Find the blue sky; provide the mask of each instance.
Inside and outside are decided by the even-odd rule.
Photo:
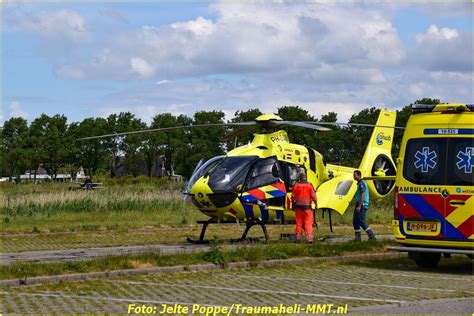
[[[396,109],[423,97],[439,98],[446,102],[473,102],[472,81],[472,3],[337,3],[231,3],[52,3],[39,4],[14,2],[3,5],[3,89],[1,121],[20,115],[31,121],[41,114],[65,114],[71,121],[123,111],[130,111],[147,122],[156,114],[167,112],[190,115],[199,110],[223,110],[230,119],[235,111],[257,107],[266,112],[272,112],[282,105],[299,105],[317,117],[335,109],[341,122],[364,107],[373,106]]]

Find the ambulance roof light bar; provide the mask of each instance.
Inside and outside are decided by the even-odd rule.
[[[415,114],[421,113],[438,112],[445,113],[460,112],[469,111],[473,112],[474,109],[472,104],[452,104],[443,103],[439,104],[416,104],[412,105],[412,113]]]
[[[432,112],[433,110],[436,106],[435,104],[413,104],[412,107],[412,112],[413,114],[422,113]]]

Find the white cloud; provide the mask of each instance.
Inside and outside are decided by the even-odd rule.
[[[198,19],[185,22],[180,22],[172,23],[170,26],[172,29],[189,31],[198,36],[207,36],[213,33],[216,29],[216,25],[210,20],[200,17],[196,18]]]
[[[420,83],[414,83],[409,85],[409,91],[411,95],[415,98],[420,99],[418,98],[422,98],[426,95],[425,93],[432,87],[427,84],[423,82],[418,82]]]
[[[88,39],[90,35],[84,19],[80,14],[72,10],[66,9],[60,9],[62,10],[50,11],[42,11],[36,14],[25,14],[19,11],[8,20],[14,26],[26,31],[36,33],[47,40],[73,42],[81,42]]]
[[[145,60],[141,58],[137,57],[132,57],[130,60],[130,65],[132,69],[132,71],[138,74],[140,78],[147,79],[145,78],[150,78],[154,73],[154,68]]]
[[[459,34],[456,29],[446,28],[439,28],[435,25],[430,25],[426,32],[427,33],[417,34],[415,38],[418,43],[422,43],[426,41],[435,40],[449,40],[454,39],[459,37]]]
[[[60,64],[52,62],[59,77],[77,80],[97,79],[114,80],[145,80],[125,85],[104,91],[93,106],[103,115],[129,110],[147,122],[155,114],[168,112],[192,116],[196,111],[220,109],[229,117],[236,111],[257,107],[266,112],[275,112],[279,106],[300,105],[317,117],[330,111],[339,112],[339,121],[346,121],[353,113],[370,106],[398,108],[423,97],[439,98],[443,101],[469,102],[472,98],[472,33],[433,24],[423,32],[415,35],[415,48],[407,48],[402,44],[397,31],[390,20],[398,9],[398,4],[388,9],[385,5],[357,3],[218,3],[209,5],[210,18],[200,17],[159,26],[130,24],[130,31],[110,35],[96,47],[81,45],[74,55],[61,54]],[[63,37],[62,32],[50,38],[35,31],[51,43]],[[64,26],[65,20],[57,19],[59,27]],[[88,27],[82,19],[87,34]],[[412,8],[408,3],[401,6]]]
[[[371,83],[381,83],[385,82],[385,77],[379,69],[373,68],[361,68],[350,66],[346,66],[325,64],[321,64],[321,66],[310,71],[310,78],[315,81],[327,84],[348,83],[360,84]]]
[[[21,107],[21,105],[19,101],[13,101],[11,102],[10,103],[8,109],[9,118],[16,117],[28,118],[28,113],[25,112]]]
[[[412,65],[418,66],[430,71],[467,72],[472,72],[473,61],[472,58],[472,43],[473,45],[472,33],[460,32],[456,29],[439,27],[435,25],[431,25],[425,32],[416,35],[416,47],[411,51],[409,60]]]
[[[439,99],[443,102],[460,103],[472,103],[474,100],[472,85],[474,77],[472,73],[465,73],[441,71],[434,71],[428,72],[424,71],[420,71],[416,77],[413,76],[407,80],[408,91],[412,101],[422,98],[427,97]]]
[[[256,73],[270,73],[317,69],[324,64],[340,69],[348,68],[340,74],[340,81],[344,81],[348,72],[360,73],[367,69],[371,72],[378,67],[390,67],[398,65],[404,60],[406,53],[396,30],[389,21],[377,12],[357,7],[338,6],[331,4],[247,4],[236,4],[221,3],[210,5],[210,11],[218,17],[214,20],[199,17],[193,20],[178,22],[158,27],[152,26],[144,26],[135,32],[119,34],[99,54],[87,61],[71,61],[62,67],[77,68],[89,79],[103,78],[110,79],[119,79],[163,77],[167,78],[202,75]],[[56,72],[66,77],[76,79],[75,72]],[[372,73],[370,80],[382,81],[382,75]]]

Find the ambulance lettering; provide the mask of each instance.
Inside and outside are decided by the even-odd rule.
[[[460,170],[464,169],[465,174],[466,173],[472,173],[472,164],[474,153],[474,148],[472,147],[466,147],[465,152],[461,151],[458,152],[457,156],[458,160],[456,164],[457,168]]]
[[[430,167],[432,169],[436,168],[437,163],[435,159],[437,158],[437,155],[435,151],[430,151],[430,147],[424,147],[423,146],[422,151],[418,151],[414,154],[416,159],[414,163],[416,169],[421,168],[421,172],[425,173],[429,172]]]

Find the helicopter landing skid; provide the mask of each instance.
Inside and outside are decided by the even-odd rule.
[[[241,238],[236,241],[242,242],[247,241],[254,241],[257,239],[253,238],[247,239],[247,235],[250,229],[255,225],[260,225],[264,234],[265,238],[265,242],[268,242],[270,238],[267,230],[265,222],[258,220],[254,220],[250,221],[247,221],[246,224],[246,228]]]
[[[268,242],[270,238],[266,227],[266,223],[262,221],[258,220],[250,220],[246,222],[246,227],[244,232],[241,238],[231,240],[231,242],[238,242],[253,241],[257,239],[253,238],[247,238],[247,235],[250,229],[255,225],[260,225],[263,231],[265,238],[265,242]],[[188,237],[187,241],[194,244],[209,244],[211,241],[204,239],[205,233],[207,228],[209,224],[216,223],[237,223],[234,221],[217,221],[212,218],[206,221],[197,221],[197,223],[203,225],[201,231],[199,239],[195,239]]]

